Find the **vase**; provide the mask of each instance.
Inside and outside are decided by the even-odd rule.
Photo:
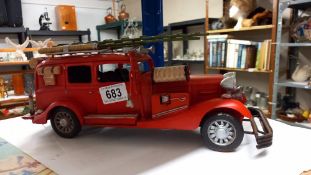
[[[120,21],[129,19],[129,13],[126,12],[126,8],[125,4],[122,4],[121,6],[121,10],[119,14],[118,18]]]
[[[116,22],[117,20],[116,19],[112,14],[112,8],[108,8],[107,11],[107,17],[106,15],[105,20],[106,24]]]

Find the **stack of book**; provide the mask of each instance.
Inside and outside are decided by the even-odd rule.
[[[271,40],[266,40],[262,42],[256,42],[245,40],[229,39],[232,38],[228,35],[208,35],[209,51],[209,67],[219,67],[241,69],[249,69],[266,70],[270,70],[270,60]]]

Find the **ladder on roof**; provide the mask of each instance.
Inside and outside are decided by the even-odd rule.
[[[98,42],[94,42],[79,44],[75,44],[65,45],[48,48],[43,48],[39,50],[39,54],[56,55],[70,54],[79,53],[84,53],[101,52],[99,53],[117,51],[121,49],[123,53],[131,50],[137,50],[137,48],[141,48],[137,51],[142,52],[146,52],[146,49],[141,49],[145,45],[159,42],[174,41],[195,40],[199,40],[201,36],[206,36],[206,33],[193,33],[191,34],[176,34],[170,35],[162,34],[155,36],[143,36],[136,38],[131,39],[129,38],[124,38],[116,40],[109,39]],[[149,51],[147,49],[147,54]]]

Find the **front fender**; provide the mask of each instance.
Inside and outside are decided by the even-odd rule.
[[[57,107],[64,107],[69,109],[75,113],[81,125],[85,124],[84,123],[83,117],[83,113],[82,109],[78,107],[79,106],[71,101],[62,100],[64,101],[57,101],[49,105],[43,112],[39,114],[35,114],[33,117],[33,121],[32,122],[36,124],[43,124],[47,123],[48,118],[49,116],[49,112],[50,112]]]
[[[239,101],[234,99],[222,99],[218,98],[220,99],[216,99],[208,101],[199,104],[197,105],[204,107],[205,109],[209,109],[205,112],[208,113],[210,113],[214,111],[220,111],[220,113],[223,109],[225,113],[227,109],[228,110],[233,111],[238,114],[243,118],[243,117],[252,118],[252,114],[251,113],[245,105]]]
[[[200,126],[201,123],[204,117],[207,117],[219,112],[227,112],[232,114],[233,113],[235,117],[237,117],[241,120],[241,122],[244,117],[248,118],[252,118],[252,114],[251,113],[244,104],[237,100],[233,99],[229,99],[217,98],[218,99],[214,99],[202,102],[197,104],[192,107],[191,106],[191,111],[196,111],[194,117],[193,115],[195,125],[196,127]]]

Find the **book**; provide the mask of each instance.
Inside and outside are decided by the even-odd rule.
[[[241,69],[242,55],[242,51],[245,46],[246,45],[239,44],[238,53],[237,63],[236,68],[237,68]]]
[[[212,39],[227,39],[232,38],[232,36],[227,34],[223,34],[225,35],[209,35],[205,37],[209,40]]]
[[[259,70],[260,64],[261,53],[262,43],[258,43],[257,51],[256,58],[255,68]]]
[[[221,47],[222,43],[223,42],[217,42],[217,49],[216,47],[217,51],[216,49],[217,55],[217,62],[216,66],[219,67],[221,67],[221,60],[222,52],[221,54],[222,50],[221,52],[222,46]]]
[[[241,69],[245,69],[246,67],[246,57],[247,47],[249,47],[244,45],[242,49],[241,59],[241,63],[240,67]]]
[[[221,63],[221,67],[225,67],[226,63],[226,44],[227,46],[226,42],[222,42],[222,52]]]
[[[212,55],[213,53],[212,60],[212,67],[217,67],[217,42],[212,42]]]
[[[256,66],[257,51],[257,47],[259,46],[247,46],[246,48],[246,52],[245,67],[246,69],[251,68],[255,68]]]
[[[226,62],[226,66],[227,68],[231,68],[231,67],[234,63],[234,54],[235,44],[229,43],[228,41],[227,45],[227,49]]]

